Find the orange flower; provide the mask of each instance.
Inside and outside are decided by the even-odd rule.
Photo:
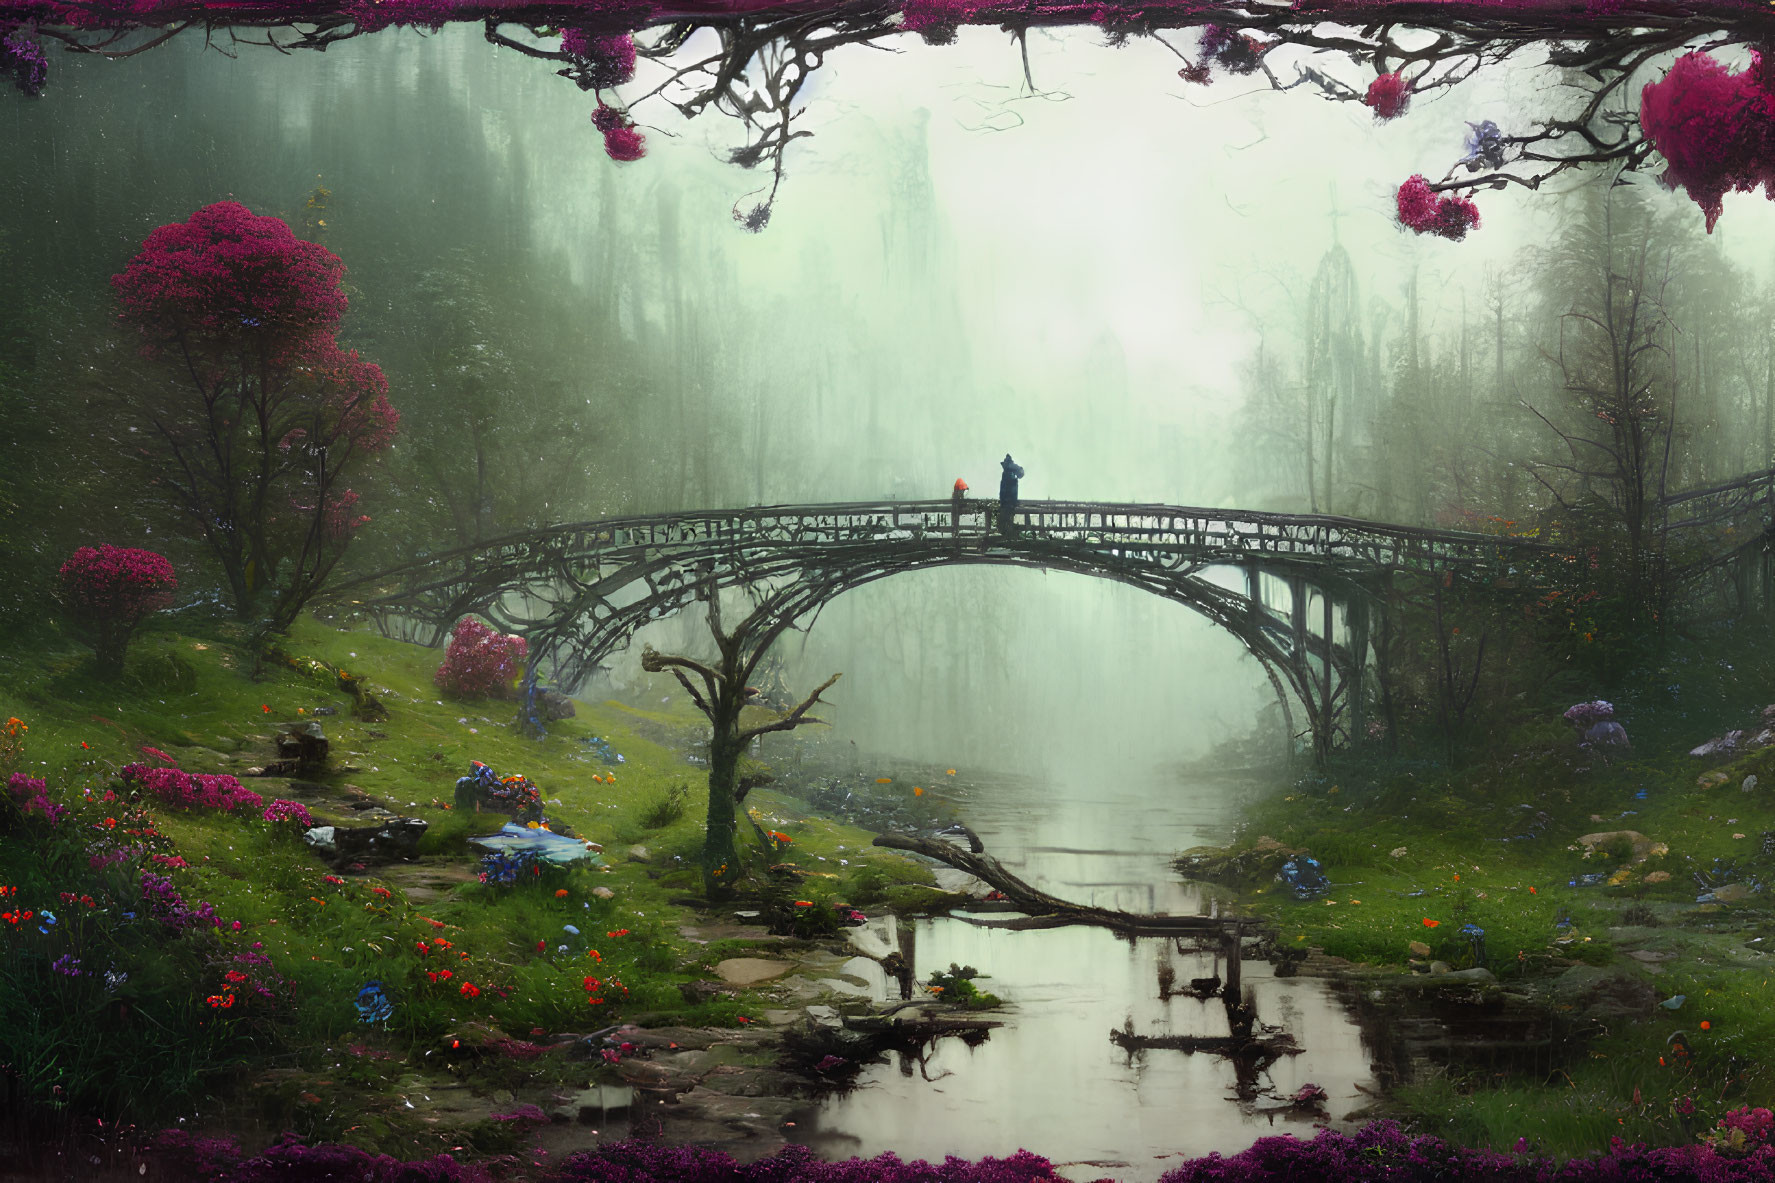
[[[946,775],[952,776],[956,775],[956,770],[952,768],[946,770]]]
[[[1710,1030],[1711,1026],[1711,1022],[1703,1019],[1700,1023],[1700,1028],[1703,1030]]]
[[[892,783],[892,778],[884,777],[876,778],[876,783],[881,784],[885,784]]]
[[[812,907],[813,905],[811,901],[799,900],[794,901],[794,906],[799,908]]]
[[[1530,894],[1538,894],[1536,887],[1532,886],[1528,886],[1528,890]]]
[[[915,797],[922,797],[924,790],[920,787],[914,786],[913,793]]]
[[[1433,928],[1439,926],[1440,921],[1425,917],[1422,921],[1423,926],[1427,928]]]
[[[567,897],[569,893],[568,889],[562,888],[555,891],[555,897],[558,899]]]
[[[262,713],[270,713],[271,709],[268,704],[262,704]]]

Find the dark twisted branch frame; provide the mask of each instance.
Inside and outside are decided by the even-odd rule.
[[[1574,111],[1550,112],[1523,129],[1505,129],[1503,166],[1458,162],[1430,185],[1435,191],[1540,187],[1556,175],[1585,166],[1606,166],[1620,173],[1644,168],[1653,150],[1640,133],[1630,83],[1679,50],[1775,45],[1775,7],[1743,0],[1704,0],[1698,3],[1528,0],[1389,0],[1132,4],[1032,3],[957,4],[955,25],[918,21],[924,38],[941,44],[962,24],[1000,28],[1022,48],[1031,29],[1095,25],[1112,44],[1149,36],[1178,56],[1182,77],[1203,80],[1211,64],[1222,73],[1251,76],[1280,91],[1304,87],[1331,101],[1363,101],[1365,87],[1332,71],[1353,69],[1365,77],[1400,72],[1418,96],[1448,89],[1477,72],[1540,51],[1539,62],[1585,93]],[[901,4],[862,0],[674,0],[658,8],[600,0],[452,4],[439,0],[436,7],[390,14],[436,28],[447,22],[478,22],[489,42],[546,62],[585,90],[599,90],[593,67],[546,43],[567,26],[602,34],[637,32],[638,54],[665,70],[662,82],[634,89],[625,106],[632,111],[658,100],[690,119],[712,108],[739,123],[744,141],[726,154],[730,163],[770,173],[757,206],[734,214],[750,230],[762,229],[782,180],[788,146],[811,133],[799,126],[802,88],[833,50],[854,44],[880,48],[906,33]],[[378,28],[340,0],[173,0],[142,16],[108,0],[0,0],[0,28],[24,25],[74,51],[118,58],[137,55],[187,31],[200,30],[210,45],[320,50]],[[1174,46],[1164,33],[1209,26],[1240,32],[1237,52],[1211,63]],[[713,31],[719,42],[713,51],[682,62],[680,53],[699,29]],[[1284,65],[1278,50],[1305,50],[1308,59]]]

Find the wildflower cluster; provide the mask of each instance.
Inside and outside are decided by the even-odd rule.
[[[14,765],[23,755],[25,741],[23,737],[29,728],[19,717],[9,717],[0,732],[0,771],[4,771]]]
[[[456,698],[478,698],[509,691],[528,653],[527,641],[518,636],[500,634],[490,626],[471,617],[465,617],[454,629],[443,660],[433,677],[436,685],[446,693]]]
[[[0,38],[0,75],[10,74],[16,87],[26,96],[35,97],[40,95],[47,79],[48,61],[42,46],[17,29]]]
[[[194,905],[188,903],[169,878],[144,869],[139,875],[140,895],[150,915],[176,931],[191,928],[224,928],[224,923],[216,913],[214,905],[201,901]],[[241,927],[238,921],[232,926],[237,931]]]
[[[297,801],[286,799],[275,799],[263,809],[262,819],[273,824],[291,820],[305,830],[313,827],[313,820],[305,805]]]
[[[263,803],[263,796],[243,787],[235,777],[224,774],[188,774],[175,767],[149,768],[140,764],[131,764],[124,767],[120,774],[126,785],[146,790],[165,804],[183,808],[208,807],[230,812],[244,808],[257,810]]]
[[[21,773],[11,773],[7,781],[8,798],[25,814],[40,814],[53,826],[58,826],[69,813],[68,807],[49,800],[46,783],[43,779],[28,777]]]

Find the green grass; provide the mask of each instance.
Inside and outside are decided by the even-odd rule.
[[[1775,862],[1758,854],[1759,834],[1775,829],[1775,749],[1722,765],[1727,784],[1705,789],[1697,781],[1715,765],[1649,745],[1607,767],[1579,756],[1568,729],[1538,723],[1497,739],[1501,759],[1465,769],[1377,764],[1309,778],[1250,807],[1242,848],[1266,836],[1319,858],[1334,886],[1324,901],[1296,902],[1273,880],[1244,882],[1240,900],[1277,924],[1282,945],[1298,944],[1371,965],[1403,967],[1416,940],[1457,969],[1473,964],[1472,945],[1459,931],[1467,922],[1485,929],[1489,965],[1511,990],[1538,991],[1575,963],[1610,966],[1612,972],[1648,982],[1660,998],[1688,996],[1678,1012],[1657,1008],[1640,1020],[1609,1022],[1548,1081],[1472,1070],[1402,1089],[1392,1105],[1422,1128],[1460,1143],[1508,1149],[1521,1137],[1559,1156],[1595,1152],[1615,1136],[1654,1143],[1686,1142],[1732,1107],[1775,1104],[1775,1079],[1765,1061],[1775,1041],[1775,1012],[1766,1003],[1770,974],[1749,939],[1770,929],[1771,896],[1756,893],[1733,905],[1697,905],[1694,873],[1724,858],[1775,883]],[[1585,858],[1575,842],[1583,834],[1633,829],[1670,849],[1639,864],[1622,864],[1619,849]],[[1663,925],[1621,937],[1676,956],[1658,976],[1617,953],[1610,931],[1629,923],[1630,914],[1662,917]],[[1631,872],[1617,885],[1573,886],[1580,874],[1621,870]],[[1699,1112],[1686,1126],[1671,1106],[1679,1097],[1693,1098]],[[1671,1054],[1668,1040],[1681,1030],[1694,1051],[1689,1059]],[[1538,811],[1549,817],[1539,837],[1518,840]],[[1737,787],[1752,772],[1770,787],[1746,794]],[[1699,727],[1688,745],[1708,737]]]
[[[19,889],[4,904],[57,913],[52,933],[0,921],[0,1016],[29,1100],[41,1107],[149,1122],[220,1104],[312,1135],[375,1139],[416,1137],[383,1102],[401,1071],[452,1072],[505,1088],[554,1061],[465,1060],[452,1044],[491,1028],[511,1036],[588,1030],[625,1017],[731,1025],[754,1001],[745,996],[692,1006],[678,986],[710,975],[716,956],[681,936],[701,833],[700,776],[678,753],[702,722],[685,708],[637,710],[618,703],[585,704],[538,742],[515,733],[512,703],[444,701],[429,681],[440,653],[303,620],[283,648],[360,676],[390,712],[386,721],[357,720],[333,673],[269,662],[258,676],[225,630],[149,633],[135,644],[123,679],[98,681],[80,649],[0,653],[0,718],[17,715],[30,727],[17,771],[48,781],[52,798],[76,809],[60,828],[0,809],[0,885]],[[504,817],[450,810],[454,783],[475,758],[538,784],[550,816],[606,847],[607,870],[580,864],[510,888],[463,882],[421,906],[408,906],[400,889],[407,867],[333,878],[289,827],[238,814],[153,808],[153,849],[191,864],[167,872],[187,901],[210,901],[228,927],[175,936],[146,918],[133,870],[88,866],[89,843],[112,841],[126,801],[103,799],[145,744],[165,751],[188,772],[222,772],[269,760],[274,726],[329,706],[339,713],[320,718],[332,743],[331,788],[352,785],[392,811],[428,820],[420,868],[472,868],[471,833],[497,830]],[[794,839],[791,857],[814,873],[798,890],[821,903],[853,894],[881,898],[930,879],[907,860],[870,850],[864,831],[802,816],[800,802],[761,792],[748,802]],[[255,995],[220,1011],[205,1001],[225,993],[234,955],[268,954],[270,999]],[[373,1028],[360,1023],[353,999],[373,979],[397,1001],[392,1019]],[[614,769],[595,760],[582,740],[604,735],[627,761]],[[688,783],[687,806],[676,818],[661,816],[660,803]],[[87,973],[71,978],[50,968],[62,954],[78,955]],[[646,865],[624,857],[635,842],[650,848]],[[60,903],[61,893],[93,896],[94,907]],[[321,1105],[301,1099],[322,1094],[358,1099]],[[104,970],[129,974],[107,990]]]

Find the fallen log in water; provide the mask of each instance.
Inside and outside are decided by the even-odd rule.
[[[1256,1059],[1268,1064],[1284,1056],[1298,1055],[1304,1050],[1289,1033],[1264,1036],[1234,1036],[1140,1035],[1127,1030],[1111,1030],[1110,1039],[1125,1051],[1156,1049],[1176,1050],[1189,1054],[1200,1052],[1236,1059]]]
[[[1004,895],[1009,903],[1028,915],[1030,919],[999,922],[978,922],[990,927],[1033,928],[1072,924],[1086,924],[1104,927],[1132,935],[1157,935],[1191,933],[1226,933],[1240,923],[1229,919],[1200,916],[1174,916],[1131,913],[1070,902],[1040,891],[1016,876],[990,855],[966,849],[944,841],[887,832],[874,838],[874,845],[923,855],[980,879]]]

